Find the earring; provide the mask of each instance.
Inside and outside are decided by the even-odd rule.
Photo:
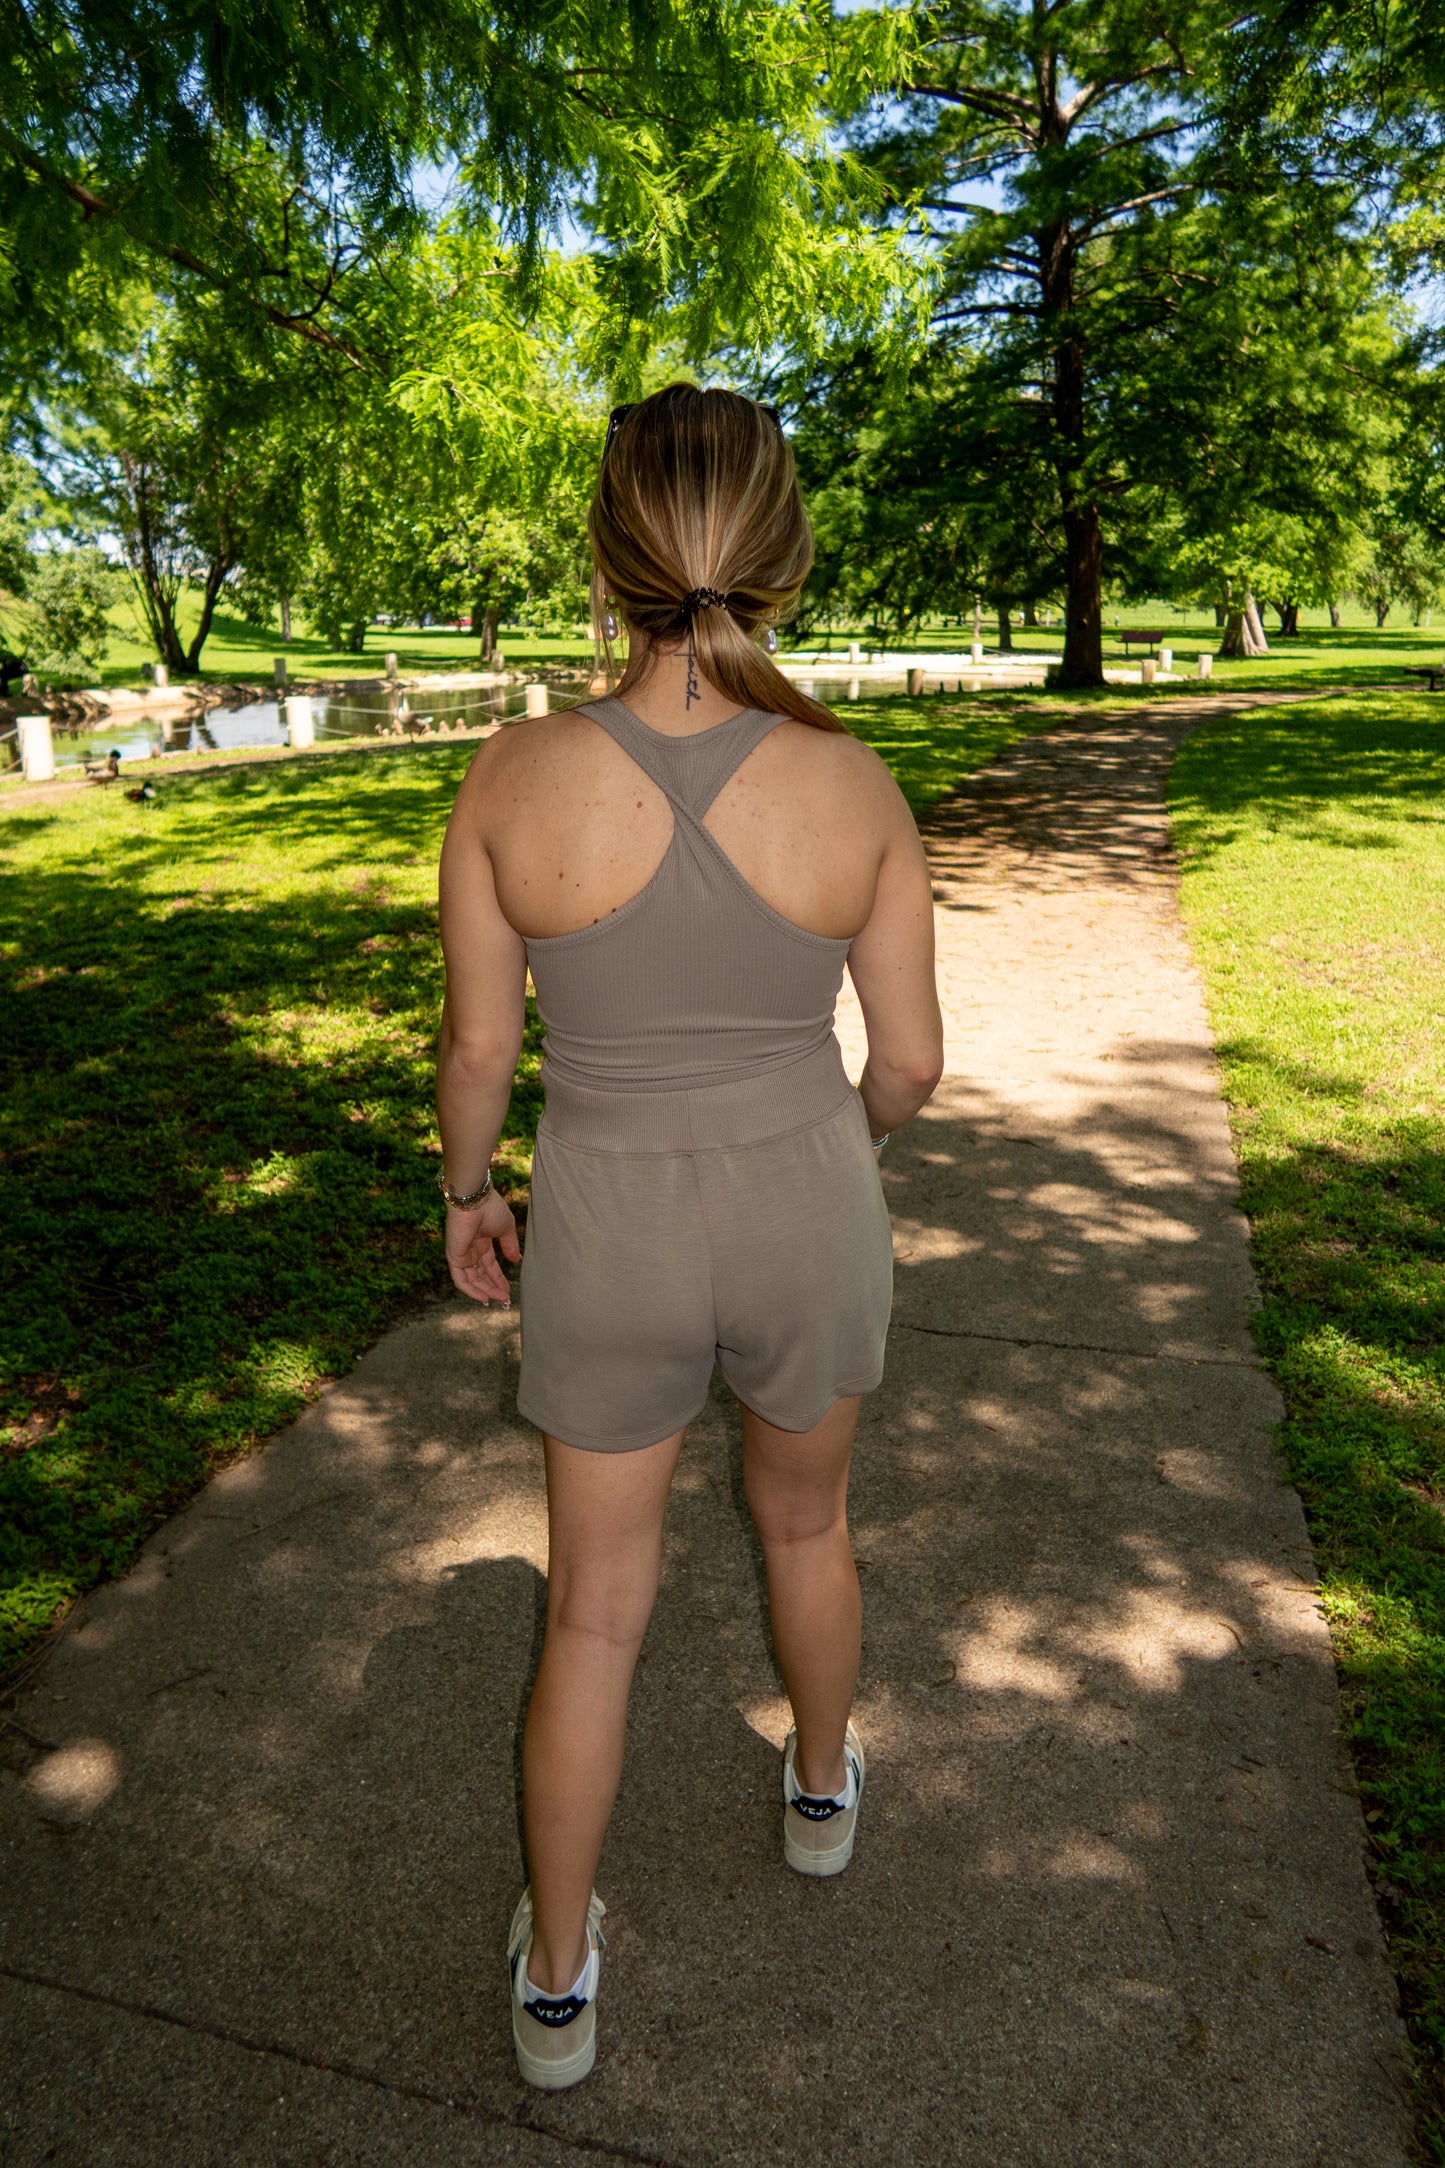
[[[765,630],[762,644],[766,653],[770,656],[777,654],[778,642],[776,632],[772,625],[768,625]]]
[[[619,634],[619,622],[615,613],[610,609],[605,612],[603,619],[602,628],[604,640],[610,643],[617,641]]]

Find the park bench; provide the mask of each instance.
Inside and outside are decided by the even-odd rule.
[[[1152,656],[1155,647],[1169,641],[1173,634],[1168,630],[1127,629],[1119,631],[1118,636],[1125,648],[1126,655],[1131,644],[1147,644]]]
[[[1440,663],[1427,666],[1414,666],[1407,668],[1406,674],[1425,678],[1427,682],[1427,690],[1432,693],[1440,690],[1445,681],[1445,660]]]

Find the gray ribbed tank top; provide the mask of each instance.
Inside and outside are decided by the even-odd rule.
[[[526,940],[528,960],[544,1025],[548,1071],[575,1084],[608,1091],[683,1089],[765,1075],[806,1057],[829,1043],[849,941],[812,934],[781,916],[748,884],[702,822],[709,805],[745,758],[784,717],[747,710],[709,729],[682,738],[655,731],[613,697],[582,707],[664,792],[674,813],[674,835],[652,879],[607,918],[570,934]]]

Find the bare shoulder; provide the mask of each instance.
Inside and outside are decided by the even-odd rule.
[[[513,805],[539,788],[545,790],[565,775],[576,776],[580,763],[590,763],[605,754],[610,742],[596,724],[574,709],[543,716],[521,719],[508,724],[482,743],[468,770],[462,788],[461,799],[481,811],[484,805]]]
[[[778,757],[792,768],[799,785],[818,791],[854,815],[870,816],[890,826],[901,818],[912,826],[912,817],[889,767],[870,746],[846,730],[829,732],[805,723],[788,720],[777,728],[769,742],[776,744]]]

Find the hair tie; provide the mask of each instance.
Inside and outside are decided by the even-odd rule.
[[[723,592],[711,587],[701,587],[692,591],[683,598],[681,608],[687,616],[692,617],[700,607],[726,608],[728,604],[727,597]]]

